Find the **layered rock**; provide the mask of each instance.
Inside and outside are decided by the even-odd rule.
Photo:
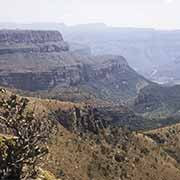
[[[49,90],[61,88],[72,88],[77,87],[99,98],[107,100],[111,100],[119,102],[121,99],[126,100],[136,96],[140,89],[148,85],[150,82],[136,73],[134,70],[129,67],[126,61],[123,57],[119,56],[105,55],[107,56],[90,56],[71,52],[59,32],[53,31],[2,31],[0,34],[0,85],[6,86],[29,91]]]
[[[100,130],[107,127],[109,123],[104,119],[101,117],[103,117],[97,109],[90,106],[85,106],[79,107],[75,106],[67,111],[65,111],[59,110],[55,112],[57,119],[64,127],[74,132],[83,134],[86,133],[93,133],[97,134]]]
[[[37,43],[54,42],[63,41],[63,38],[61,34],[57,31],[32,31],[12,30],[4,30],[0,31],[0,42],[3,43]]]
[[[10,31],[0,31],[0,55],[4,54],[19,53],[38,52],[55,52],[66,51],[69,49],[68,45],[64,41],[61,34],[57,31],[20,31],[18,30],[14,31],[8,30]]]

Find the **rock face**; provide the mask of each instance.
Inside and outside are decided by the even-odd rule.
[[[16,30],[18,31],[0,31],[0,55],[5,54],[18,53],[37,52],[56,52],[65,51],[69,49],[67,44],[63,41],[62,35],[57,31],[20,31]]]
[[[0,85],[30,91],[51,90],[54,88],[62,88],[77,87],[93,95],[102,99],[110,99],[119,102],[121,99],[126,100],[136,96],[140,89],[148,85],[149,83],[151,83],[131,69],[124,58],[120,56],[113,56],[109,55],[103,56],[91,56],[70,52],[68,46],[64,41],[60,33],[55,31],[0,31]]]
[[[54,42],[63,41],[62,35],[57,31],[51,32],[53,31],[17,31],[11,31],[4,30],[6,31],[0,31],[0,42],[3,43],[3,42],[6,43],[39,43]]]
[[[78,133],[83,133],[81,134],[88,133],[93,133],[97,134],[101,129],[106,128],[109,124],[103,117],[97,109],[90,106],[79,107],[75,106],[74,107],[66,111],[59,110],[55,112],[57,119],[60,123],[64,127],[71,131]]]
[[[180,72],[179,74],[180,63],[179,59],[180,55],[179,47],[180,35],[180,31],[158,30],[153,29],[135,28],[115,28],[108,26],[102,26],[101,28],[97,28],[96,24],[87,25],[58,28],[62,29],[64,36],[68,42],[81,43],[90,46],[92,53],[97,55],[106,54],[120,54],[125,57],[126,57],[130,66],[136,69],[139,73],[148,78],[156,82],[164,84],[168,83],[173,84],[180,84]]]

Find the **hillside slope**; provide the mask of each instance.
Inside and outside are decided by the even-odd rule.
[[[146,135],[154,140],[162,148],[173,158],[179,163],[180,161],[179,155],[180,141],[180,124],[176,124],[176,125],[169,126],[164,128],[161,128],[153,130],[146,132]]]
[[[180,91],[180,87],[179,85],[168,87],[154,85],[152,86],[148,86],[141,90],[135,100],[134,106],[134,110],[139,113],[143,113],[149,115],[151,115],[155,117],[163,117],[179,115],[180,105],[180,97],[179,93]]]
[[[82,104],[78,104],[49,100],[43,100],[35,98],[29,98],[28,110],[33,109],[36,117],[48,117],[48,113],[56,112],[56,120],[60,121],[56,132],[49,143],[49,155],[42,161],[41,166],[44,170],[48,170],[58,177],[63,180],[82,180],[86,179],[88,180],[92,179],[97,180],[129,180],[127,179],[136,180],[153,180],[151,179],[160,180],[160,179],[167,180],[179,180],[180,176],[179,166],[179,162],[164,149],[151,137],[145,132],[141,133],[137,132],[132,132],[122,128],[115,128],[106,126],[106,122],[101,119],[99,115],[97,117],[97,111],[92,111],[92,109]],[[0,101],[4,99],[8,100],[12,94],[12,93],[3,89],[0,93]],[[176,143],[176,141],[172,133],[167,136],[170,142],[172,137]],[[74,113],[69,116],[67,116],[72,109]],[[65,116],[61,112],[67,112]]]

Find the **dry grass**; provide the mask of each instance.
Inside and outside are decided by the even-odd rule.
[[[116,139],[118,143],[114,144],[108,143],[105,137],[108,137],[108,131],[103,134],[99,134],[98,136],[88,137],[81,137],[67,130],[63,126],[59,125],[58,132],[49,144],[49,149],[50,151],[48,155],[42,162],[42,169],[41,176],[46,180],[55,180],[54,175],[64,180],[124,180],[179,180],[180,178],[179,161],[172,154],[167,152],[167,150],[174,150],[178,154],[180,147],[180,125],[173,126],[161,129],[140,133],[133,133],[129,135],[125,133],[120,136],[115,135],[109,140],[113,143]],[[28,108],[32,110],[35,105],[35,114],[39,116],[43,114],[47,115],[50,111],[59,109],[68,110],[74,107],[74,106],[83,107],[83,104],[77,104],[52,100],[44,100],[33,98],[29,98],[30,102]],[[164,138],[166,143],[160,144],[148,135],[150,134],[156,134]],[[6,98],[12,93],[6,92],[8,93],[0,93],[0,98]]]

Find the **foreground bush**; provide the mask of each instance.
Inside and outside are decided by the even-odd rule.
[[[27,110],[28,99],[24,98],[18,98],[13,94],[8,100],[4,100],[0,101],[0,124],[7,128],[7,131],[13,136],[10,138],[0,138],[0,177],[2,180],[11,179],[15,180],[22,179],[26,179],[30,177],[34,177],[36,174],[36,167],[39,161],[42,157],[48,153],[47,141],[55,124],[51,121],[46,119],[47,120],[35,118],[34,113]]]

